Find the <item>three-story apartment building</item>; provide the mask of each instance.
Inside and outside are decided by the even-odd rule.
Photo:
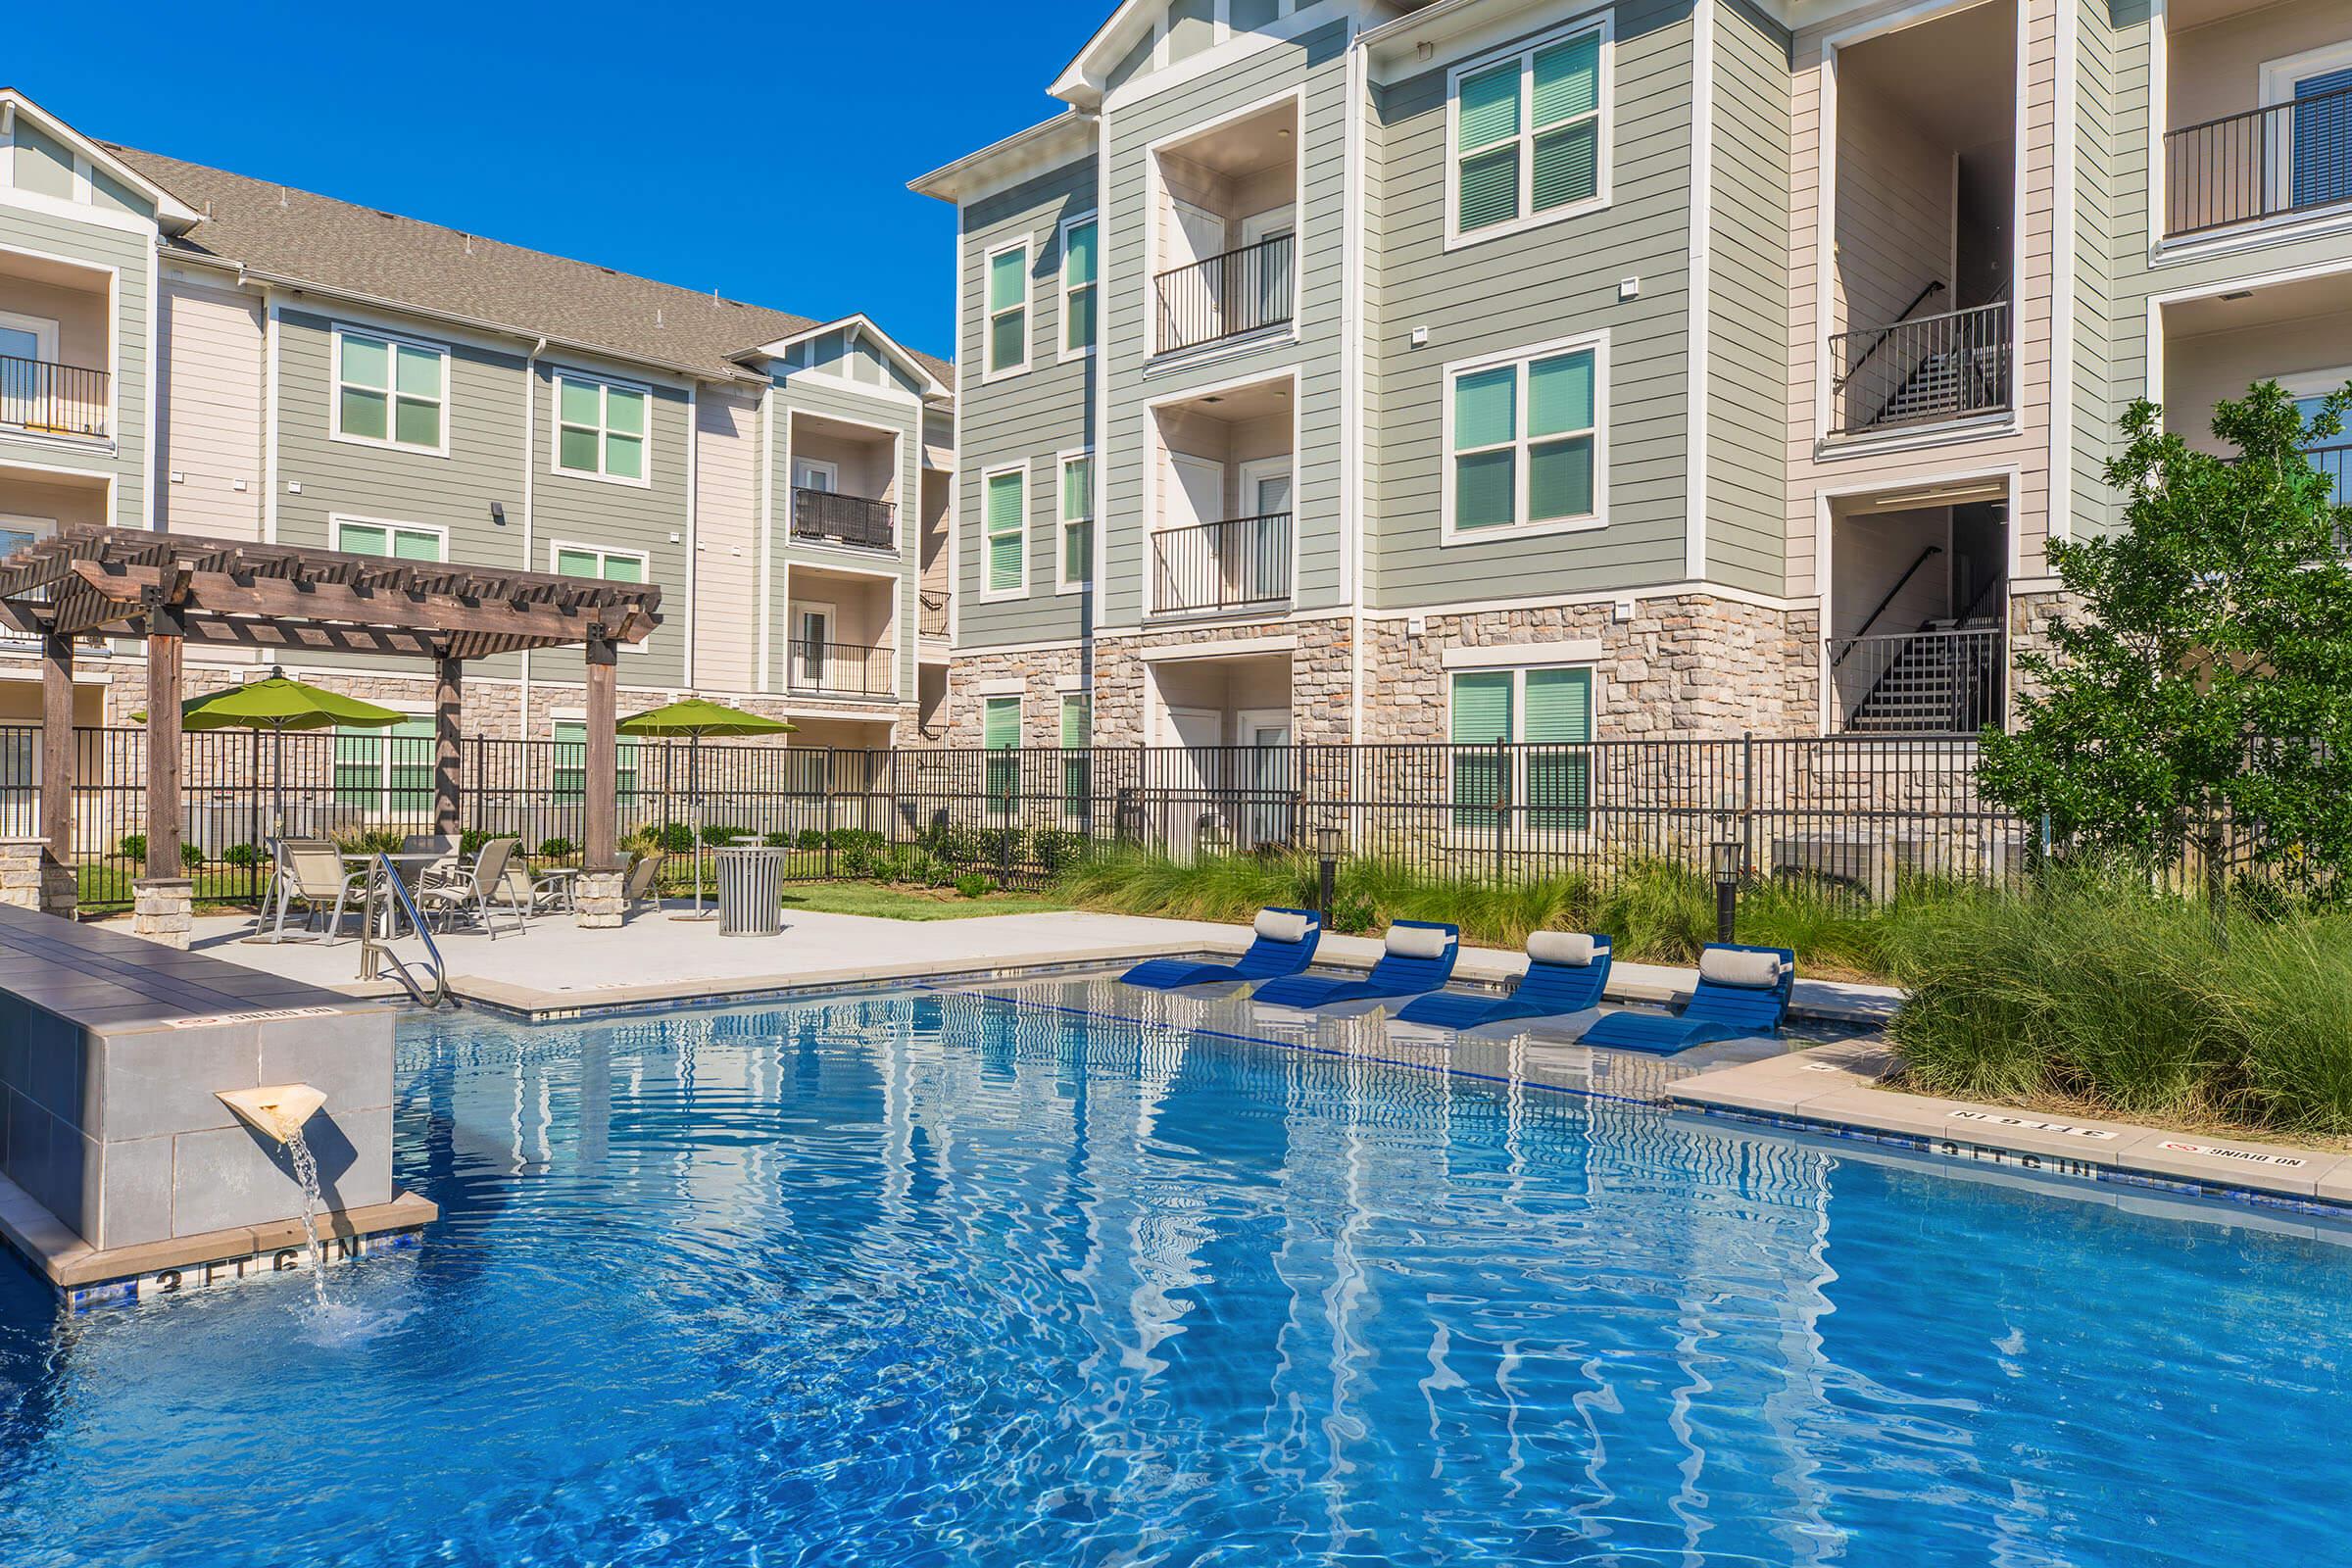
[[[665,622],[619,671],[623,709],[649,708],[690,689],[792,718],[795,744],[884,747],[919,737],[926,668],[935,710],[944,684],[947,519],[953,489],[951,367],[903,347],[864,316],[820,322],[89,138],[14,90],[0,90],[0,547],[75,524],[98,523],[662,584]],[[468,735],[565,739],[582,719],[578,654],[482,660],[464,688]],[[288,670],[416,711],[421,736],[433,695],[429,674],[306,653],[282,658]],[[76,662],[77,717],[120,721],[142,702],[142,681],[124,673],[137,649],[92,644]],[[0,721],[38,719],[34,651],[0,647]],[[221,684],[242,672],[217,653],[196,678]]]
[[[2122,410],[2144,394],[2197,438],[2215,401],[2268,375],[2311,395],[2352,377],[2352,15],[2336,0],[1133,0],[1117,10],[1051,85],[1063,113],[913,182],[957,207],[959,331],[951,732],[962,744],[1566,741],[1672,736],[1968,733],[2008,713],[2014,657],[2056,608],[2045,543],[2115,523],[2102,474]],[[2345,447],[2313,458],[2343,475]]]

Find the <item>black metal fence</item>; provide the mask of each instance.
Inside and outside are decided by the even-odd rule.
[[[2219,118],[2167,132],[2164,139],[2168,235],[2176,237],[2352,202],[2352,87],[2343,87]]]
[[[625,837],[699,816],[717,836],[788,847],[788,877],[812,880],[906,871],[930,878],[977,874],[1000,886],[1038,888],[1086,854],[1122,845],[1177,857],[1311,851],[1329,829],[1343,852],[1478,884],[1574,872],[1601,879],[1631,861],[1658,858],[1703,869],[1712,844],[1737,841],[1752,872],[1805,878],[1881,900],[1910,874],[2000,881],[2022,866],[2031,830],[1980,796],[1974,739],[1902,739],[1632,741],[1570,745],[1440,745],[867,751],[762,744],[622,741],[617,769],[619,830]],[[184,737],[185,838],[202,900],[236,903],[258,898],[268,873],[261,846],[274,836],[401,836],[433,828],[432,740],[415,735],[306,733],[277,738],[231,730]],[[585,834],[585,746],[577,741],[465,740],[460,751],[461,827],[515,837],[542,863],[572,859]],[[124,905],[144,855],[144,730],[77,731],[74,850],[85,906]],[[39,834],[37,727],[0,727],[0,836]]]

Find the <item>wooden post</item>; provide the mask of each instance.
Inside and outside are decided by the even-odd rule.
[[[179,878],[185,874],[182,861],[181,731],[181,700],[184,624],[178,606],[158,593],[147,605],[146,657],[147,661],[146,875],[151,878]]]
[[[616,645],[603,626],[593,627],[586,648],[586,753],[583,779],[585,819],[584,868],[592,871],[619,869],[616,836],[617,794],[615,688],[616,684]]]
[[[461,832],[461,742],[460,725],[463,692],[463,661],[443,653],[435,658],[434,813],[435,833],[445,838],[455,840]]]
[[[43,638],[42,688],[43,738],[40,811],[48,852],[57,865],[71,867],[74,863],[74,793],[76,759],[73,685],[73,639],[54,635]]]

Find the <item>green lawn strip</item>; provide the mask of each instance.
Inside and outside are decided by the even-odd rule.
[[[782,901],[787,913],[797,910],[862,915],[923,921],[1068,909],[1068,903],[1044,894],[993,893],[969,900],[950,889],[909,888],[863,883],[819,883],[787,887]]]

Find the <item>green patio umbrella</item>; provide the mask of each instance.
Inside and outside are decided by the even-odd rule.
[[[187,700],[182,706],[182,728],[189,731],[245,728],[272,733],[272,838],[282,836],[282,736],[287,731],[333,727],[381,728],[394,724],[406,716],[397,711],[302,682],[274,668],[266,678]],[[145,722],[144,711],[132,714],[133,722]]]
[[[688,736],[690,744],[689,785],[695,858],[695,906],[693,913],[676,918],[704,920],[702,865],[703,842],[701,802],[699,792],[699,742],[705,736],[752,736],[794,732],[796,727],[787,722],[694,697],[621,720],[616,726],[617,732],[637,736]]]

